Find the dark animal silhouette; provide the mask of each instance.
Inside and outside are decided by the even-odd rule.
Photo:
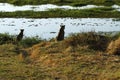
[[[18,34],[16,41],[17,39],[17,42],[22,40],[23,36],[24,29],[21,29],[20,34],[19,32],[19,36]]]
[[[65,32],[64,33],[65,25],[61,25],[61,27],[58,34],[57,39],[57,41],[61,41],[64,40],[64,36]]]

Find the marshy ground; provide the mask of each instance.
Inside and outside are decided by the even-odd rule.
[[[104,7],[102,8],[94,8],[90,9],[76,10],[77,9],[73,10],[75,9],[69,10],[56,9],[52,9],[48,11],[40,11],[36,12],[32,11],[22,11],[8,12],[0,12],[0,17],[3,18],[7,17],[10,18],[24,18],[22,17],[27,18],[64,18],[68,17],[73,18],[119,18],[120,16],[120,12],[110,7]],[[105,15],[102,15],[103,14]]]
[[[61,18],[65,18],[65,17],[71,17],[71,18],[88,18],[89,17],[89,18],[119,18],[120,16],[119,14],[120,14],[120,11],[119,11],[120,7],[118,6],[115,8],[115,7],[111,7],[115,5],[116,6],[116,5],[120,5],[120,1],[116,0],[113,1],[113,0],[100,0],[100,1],[96,1],[96,0],[87,0],[87,1],[83,1],[83,0],[63,0],[63,2],[60,1],[60,0],[51,0],[51,1],[48,1],[48,0],[44,1],[44,0],[41,0],[42,1],[34,0],[34,1],[31,1],[31,0],[28,1],[28,0],[24,0],[24,1],[22,1],[20,0],[20,1],[19,0],[12,0],[12,1],[11,0],[5,0],[4,2],[3,0],[0,0],[1,3],[3,3],[3,5],[0,6],[3,8],[3,11],[0,12],[0,16],[2,19],[3,17],[13,18],[14,17],[14,18],[23,18],[24,17],[24,18],[60,18],[61,17]],[[54,9],[52,8],[50,9],[50,8],[46,11],[43,10],[43,11],[40,11],[38,10],[38,11],[34,11],[34,9],[35,8],[34,5],[42,5],[42,4],[55,4],[54,6],[56,5],[57,6],[57,5],[62,5],[63,6],[69,5],[69,7],[75,6],[77,8],[77,7],[87,6],[87,5],[93,5],[96,6],[97,5],[97,6],[103,6],[103,7],[100,7],[99,8],[98,7],[96,8],[96,7],[94,7],[90,9],[88,8],[88,9],[75,9],[73,8],[73,9],[65,9],[65,8],[61,8],[59,9],[59,8],[56,8]],[[13,9],[17,7],[14,6],[13,5],[10,5],[10,4],[14,4],[14,5],[26,5],[25,9],[23,8],[23,11],[21,11],[22,9],[20,9],[20,7],[17,6],[18,8],[17,12],[16,10]],[[4,3],[11,3],[8,5],[9,7],[10,8],[7,13],[6,10],[4,10],[3,6],[4,6]],[[32,8],[33,8],[33,10],[28,8],[27,6],[29,5],[29,7],[33,5],[33,7]],[[12,6],[12,8],[10,8]],[[10,9],[12,9],[11,11]],[[27,11],[26,9],[28,9]],[[104,15],[102,15],[103,13]],[[8,8],[5,8],[8,9]],[[9,11],[10,10],[10,12]],[[60,6],[59,6],[60,7]],[[116,9],[117,8],[117,9]],[[12,10],[13,10],[13,11]],[[26,10],[26,11],[25,10]]]

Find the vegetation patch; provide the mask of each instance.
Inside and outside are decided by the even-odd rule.
[[[23,46],[24,47],[30,47],[34,45],[43,41],[46,41],[38,37],[26,37],[17,44],[19,44]]]
[[[15,36],[14,35],[10,35],[7,33],[4,34],[0,33],[0,45],[9,43],[13,43],[15,40]]]
[[[51,9],[48,11],[40,11],[36,12],[32,11],[23,11],[9,12],[0,12],[0,17],[2,18],[6,17],[11,18],[11,17],[16,18],[24,18],[22,17],[29,18],[55,18],[62,17],[60,18],[64,17],[79,18],[89,18],[87,17],[94,18],[119,18],[120,16],[120,12],[113,9],[114,8],[108,7],[104,7],[100,8],[96,8],[88,9],[79,10],[75,9],[74,11],[74,9],[70,10],[58,9]]]
[[[43,41],[46,41],[38,37],[28,37],[22,38],[24,39],[18,42],[16,42],[16,40],[17,36],[15,35],[11,35],[7,33],[0,33],[0,45],[5,44],[13,44],[18,45],[24,47],[30,47],[35,44],[39,43]]]
[[[29,5],[27,4],[31,5],[35,5],[46,4],[52,4],[61,5],[68,4],[66,5],[80,6],[92,4],[99,5],[105,5],[109,6],[115,4],[120,4],[120,1],[118,0],[23,0],[25,1],[19,0],[0,0],[0,2],[4,3],[8,3],[16,5]]]

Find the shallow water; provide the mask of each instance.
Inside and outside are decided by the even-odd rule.
[[[62,23],[66,26],[65,29],[65,36],[67,36],[71,33],[85,32],[92,31],[96,31],[96,32],[100,31],[104,32],[119,31],[120,29],[120,22],[118,21],[113,21],[113,19],[111,18],[102,18],[104,19],[98,18],[78,18],[74,19],[70,18],[51,18],[43,19],[45,18],[41,19],[34,19],[18,18],[0,18],[0,33],[8,33],[17,35],[20,31],[20,29],[25,29],[24,36],[38,36],[44,39],[47,39],[56,37],[59,31],[61,23]]]

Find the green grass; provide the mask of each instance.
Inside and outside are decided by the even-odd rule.
[[[25,1],[21,0],[0,0],[0,2],[6,3],[5,2],[16,5],[24,5],[29,4],[33,5],[46,4],[50,4],[63,5],[65,4],[70,5],[77,6],[81,6],[89,4],[101,5],[105,5],[109,6],[115,4],[120,4],[120,1],[118,0],[114,0],[110,1],[106,0],[62,0],[64,1],[60,0],[23,0]]]
[[[0,33],[0,45],[8,43],[10,43],[14,42],[15,38],[15,36],[14,35],[10,35],[7,33],[3,33],[5,34]]]
[[[27,37],[23,38],[20,42],[17,43],[16,41],[16,37],[18,36],[14,35],[11,35],[8,33],[0,33],[0,45],[6,44],[18,44],[20,46],[25,47],[29,47],[38,43],[39,43],[43,41],[46,41],[38,37]]]
[[[79,18],[89,18],[87,17],[94,18],[119,18],[120,16],[120,12],[113,9],[114,8],[108,7],[104,7],[102,8],[94,8],[90,9],[78,10],[70,10],[56,9],[51,9],[48,11],[41,11],[37,12],[31,11],[23,11],[9,12],[0,12],[0,16],[1,18],[5,17],[12,18],[10,17],[20,18],[24,18],[22,17],[27,18],[53,18],[62,17],[60,18],[64,17]]]
[[[24,47],[30,47],[34,45],[43,41],[46,41],[38,37],[25,37],[25,38],[21,40],[18,44],[22,45]]]
[[[89,32],[91,33],[80,33],[72,35],[67,38],[65,38],[65,40],[58,42],[51,41],[47,41],[41,42],[29,48],[23,48],[19,55],[15,52],[16,48],[16,45],[9,43],[0,45],[0,79],[3,80],[54,80],[58,79],[65,80],[104,80],[119,80],[120,78],[120,56],[114,55],[105,55],[106,51],[96,50],[93,48],[88,47],[89,43],[89,41],[93,40],[97,42],[98,44],[101,39],[99,37],[101,36],[100,35],[94,32]],[[77,42],[72,44],[74,44],[74,48],[70,43],[67,42],[69,41],[72,42],[70,41]],[[25,58],[24,56],[24,52],[22,51],[26,51],[28,55]],[[100,46],[104,46],[106,44],[99,44]],[[104,35],[107,39],[109,39],[108,36]],[[82,42],[84,39],[84,43]],[[112,38],[114,37],[109,36]],[[94,36],[94,38],[91,37]],[[87,40],[86,38],[87,35]],[[91,44],[94,45],[96,44]],[[87,41],[88,39],[88,43]]]

